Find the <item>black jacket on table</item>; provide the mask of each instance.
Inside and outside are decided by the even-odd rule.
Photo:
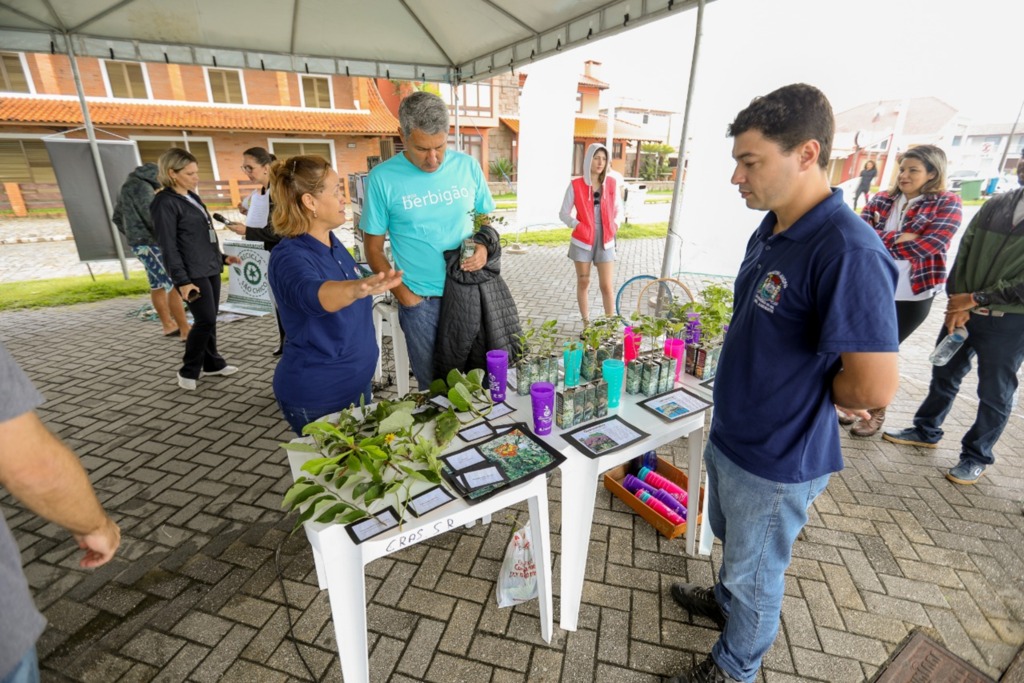
[[[165,268],[175,286],[179,287],[199,279],[218,275],[223,271],[224,258],[217,241],[211,241],[212,221],[207,210],[197,194],[190,192],[191,197],[202,206],[202,211],[185,197],[170,189],[165,189],[157,193],[150,206],[150,210],[158,242],[161,250]]]
[[[508,351],[511,363],[518,353],[521,330],[518,311],[509,289],[500,275],[501,248],[498,234],[490,225],[485,225],[473,236],[474,240],[488,248],[488,261],[480,271],[464,272],[460,269],[461,247],[444,252],[447,270],[435,345],[434,376],[443,379],[452,368],[464,372],[477,368],[486,368],[486,351],[501,349]]]

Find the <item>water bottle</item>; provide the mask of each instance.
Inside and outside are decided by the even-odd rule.
[[[945,366],[953,356],[961,347],[968,336],[968,331],[963,327],[956,327],[954,331],[941,340],[929,357],[930,362],[937,366]]]

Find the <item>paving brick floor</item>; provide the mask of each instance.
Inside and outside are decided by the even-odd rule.
[[[341,680],[327,593],[317,589],[310,548],[302,535],[287,537],[292,523],[279,506],[290,478],[280,443],[291,436],[271,396],[275,326],[271,319],[248,319],[221,325],[218,339],[227,359],[243,368],[235,377],[204,379],[194,394],[177,389],[173,376],[183,347],[159,335],[159,325],[128,317],[145,299],[129,298],[63,308],[0,314],[0,337],[47,397],[40,415],[80,455],[105,505],[123,528],[124,547],[115,561],[92,573],[77,569],[78,552],[65,532],[28,514],[7,496],[0,503],[19,543],[36,601],[51,623],[38,644],[46,681],[310,681],[300,653],[319,681]],[[998,461],[975,488],[956,487],[941,476],[957,459],[959,438],[971,423],[976,403],[973,378],[968,380],[948,420],[948,435],[939,450],[927,451],[842,435],[847,466],[815,504],[787,575],[782,627],[758,680],[853,682],[871,677],[910,630],[921,626],[955,653],[996,678],[1024,642],[1024,472],[1021,413],[1016,411],[997,449]],[[491,523],[442,535],[367,566],[372,680],[376,681],[614,681],[652,681],[703,658],[717,637],[709,621],[687,617],[667,595],[671,581],[710,583],[721,558],[719,545],[710,559],[684,556],[682,540],[667,541],[601,488],[598,493],[578,632],[556,629],[550,645],[540,640],[536,603],[498,610],[494,582],[515,522],[527,519],[524,507],[496,517]],[[571,267],[562,248],[533,249],[528,256],[505,256],[504,272],[525,319],[558,318],[564,334],[579,332]],[[940,297],[932,317],[901,351],[902,386],[890,413],[890,425],[907,424],[927,386],[927,353],[939,325]],[[661,240],[621,242],[617,279],[660,270]],[[549,477],[557,595],[560,477]],[[663,450],[679,464],[685,463],[685,442]],[[290,618],[298,645],[286,638]]]

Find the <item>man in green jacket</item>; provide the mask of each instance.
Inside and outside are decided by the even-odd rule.
[[[1018,384],[1017,373],[1024,361],[1024,186],[1014,191],[995,196],[986,203],[971,222],[962,240],[947,285],[948,301],[944,327],[938,338],[963,325],[970,333],[963,345],[945,366],[934,366],[928,394],[915,415],[912,428],[885,432],[883,439],[896,443],[935,448],[943,435],[942,424],[950,410],[962,380],[970,370],[972,358],[977,357],[979,405],[975,422],[963,438],[960,462],[946,473],[947,479],[961,485],[973,485],[995,461],[993,448],[1007,424]],[[1024,172],[1024,161],[1017,172]]]

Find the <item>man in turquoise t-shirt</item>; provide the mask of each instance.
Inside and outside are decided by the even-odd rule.
[[[367,259],[374,272],[388,272],[392,267],[384,253],[385,233],[389,234],[396,267],[404,272],[403,283],[392,290],[399,304],[399,321],[406,338],[412,370],[422,391],[428,387],[433,377],[434,346],[446,271],[443,252],[460,246],[463,239],[472,235],[471,211],[486,215],[496,207],[479,164],[471,157],[460,152],[447,152],[449,124],[448,107],[441,98],[426,92],[416,92],[403,100],[399,108],[399,119],[405,151],[374,168],[369,175],[360,227],[364,231]],[[477,243],[475,255],[461,263],[463,271],[477,271],[485,266],[488,256],[486,248]]]

